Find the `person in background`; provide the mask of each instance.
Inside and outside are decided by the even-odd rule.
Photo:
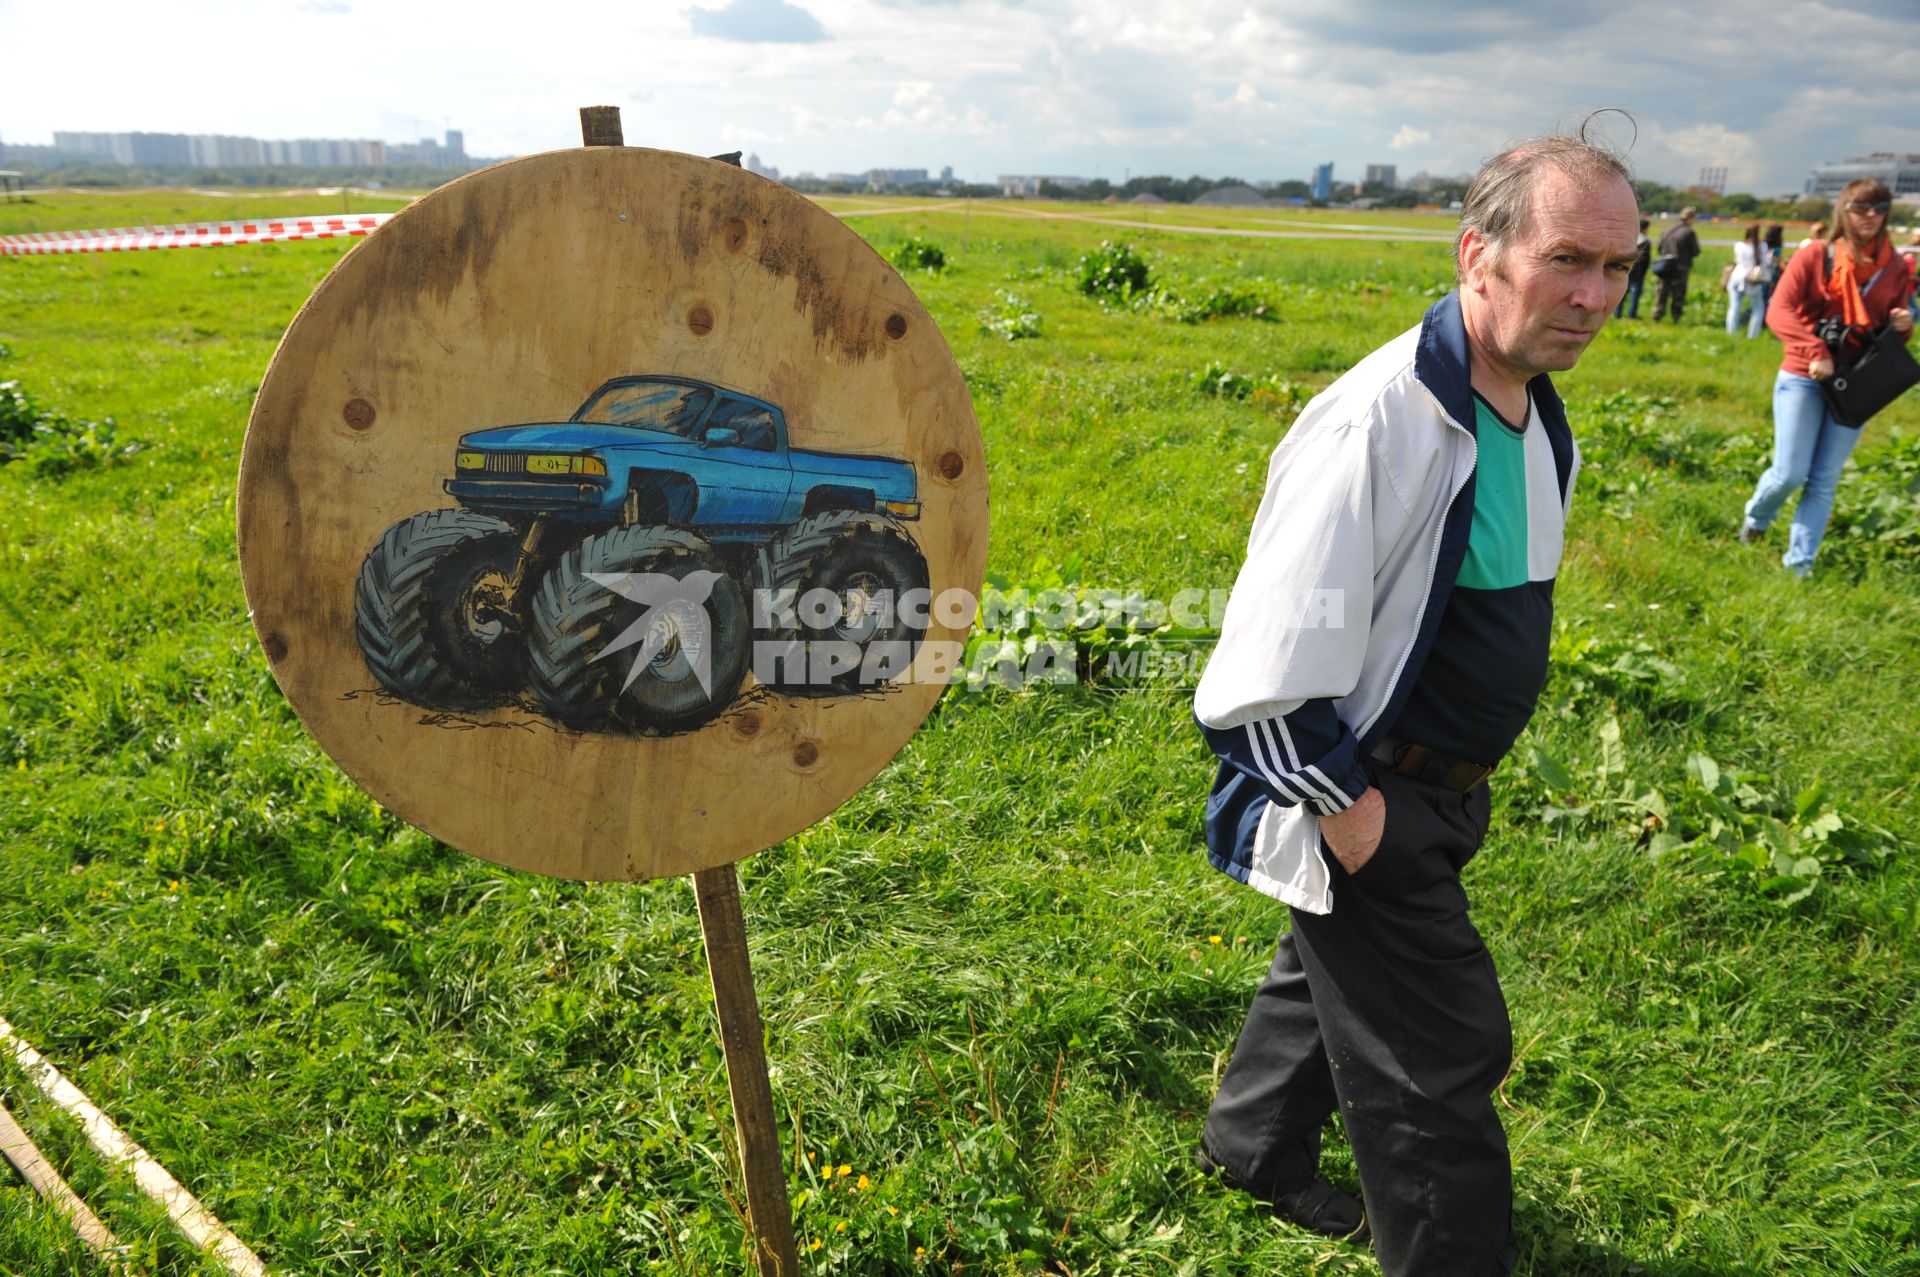
[[[1796,247],[1796,251],[1817,245],[1825,245],[1826,225],[1817,222],[1808,224],[1807,235]]]
[[[1907,244],[1900,249],[1901,254],[1907,261],[1910,275],[1920,276],[1920,231],[1915,231]],[[1920,320],[1920,289],[1916,289],[1910,301],[1910,310],[1915,320]]]
[[[1804,487],[1794,511],[1783,566],[1803,577],[1809,576],[1826,529],[1841,469],[1858,440],[1860,429],[1840,423],[1828,407],[1818,383],[1835,375],[1837,359],[1821,328],[1841,325],[1864,334],[1887,324],[1908,341],[1915,323],[1909,307],[1915,281],[1909,264],[1893,250],[1886,227],[1892,199],[1888,187],[1874,179],[1856,179],[1844,188],[1834,210],[1831,247],[1813,246],[1793,254],[1769,307],[1768,323],[1785,348],[1773,391],[1775,454],[1745,508],[1739,536],[1741,543],[1759,543],[1786,498]]]
[[[1778,280],[1784,259],[1783,238],[1783,228],[1778,222],[1769,225],[1763,237],[1763,243],[1766,249],[1766,259],[1757,307],[1763,328],[1767,305]]]
[[[1726,330],[1730,335],[1736,332],[1744,311],[1751,311],[1747,322],[1749,339],[1757,337],[1764,322],[1763,290],[1770,256],[1761,239],[1761,229],[1758,223],[1750,223],[1746,228],[1742,239],[1735,245],[1733,265],[1728,275],[1726,289],[1728,300]]]
[[[1675,324],[1680,321],[1685,306],[1691,268],[1701,251],[1700,241],[1692,225],[1695,209],[1688,205],[1680,211],[1678,222],[1664,233],[1659,242],[1658,252],[1660,261],[1666,263],[1664,270],[1656,270],[1657,285],[1655,307],[1652,319],[1656,323],[1670,311]]]
[[[1627,291],[1614,313],[1614,318],[1620,318],[1624,310],[1625,317],[1637,320],[1645,279],[1651,263],[1652,245],[1647,233],[1651,221],[1643,216],[1640,220],[1635,260],[1628,277]]]

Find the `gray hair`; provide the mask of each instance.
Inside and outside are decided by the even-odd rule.
[[[1587,186],[1616,177],[1631,186],[1634,179],[1622,155],[1611,147],[1588,138],[1589,127],[1601,112],[1594,112],[1581,126],[1578,135],[1555,134],[1523,142],[1490,159],[1474,178],[1464,199],[1455,246],[1456,278],[1464,282],[1460,255],[1466,231],[1473,230],[1497,257],[1511,239],[1526,229],[1532,213],[1534,192],[1542,172],[1551,169]]]

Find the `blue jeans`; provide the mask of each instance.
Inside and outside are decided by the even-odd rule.
[[[1751,316],[1748,322],[1748,335],[1750,339],[1757,337],[1764,323],[1765,303],[1761,285],[1747,285],[1744,289],[1729,289],[1726,332],[1731,335],[1737,331],[1740,313],[1744,304],[1751,307]]]
[[[1621,318],[1624,311],[1627,317],[1637,319],[1639,307],[1644,287],[1645,278],[1644,274],[1637,278],[1631,278],[1628,287],[1614,313],[1614,318]]]
[[[1834,495],[1843,466],[1860,437],[1860,429],[1839,424],[1830,414],[1816,381],[1782,371],[1777,376],[1774,392],[1775,445],[1773,463],[1761,476],[1753,496],[1744,509],[1747,527],[1764,531],[1789,495],[1805,486],[1792,517],[1788,546],[1782,564],[1800,575],[1808,575],[1830,519]]]

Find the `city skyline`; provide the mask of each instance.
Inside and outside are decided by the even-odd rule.
[[[1338,180],[1354,181],[1372,164],[1395,164],[1400,173],[1467,173],[1507,143],[1618,105],[1632,114],[1601,121],[1642,178],[1684,187],[1707,168],[1726,168],[1726,187],[1766,196],[1799,191],[1814,166],[1870,151],[1920,152],[1920,6],[1898,0],[1715,0],[1681,18],[1651,0],[1626,0],[1603,11],[1571,0],[1542,0],[1524,9],[1472,0],[1440,10],[1408,0],[1196,0],[1177,11],[1133,0],[693,0],[687,7],[580,4],[545,22],[499,0],[476,0],[457,24],[418,0],[290,0],[261,10],[225,0],[190,3],[165,27],[146,31],[126,0],[100,0],[101,28],[142,32],[92,45],[84,78],[54,58],[19,58],[0,106],[0,140],[47,145],[55,130],[399,139],[435,135],[459,121],[471,153],[498,157],[578,145],[577,106],[608,102],[623,107],[628,142],[705,154],[752,150],[785,173],[924,167],[985,183],[1004,173],[1067,173],[1119,183],[1144,173],[1306,181],[1330,157]],[[64,40],[62,16],[41,6],[0,6],[0,42],[24,50]],[[1817,28],[1817,42],[1772,37]]]
[[[46,163],[61,162],[79,158],[132,166],[255,167],[381,167],[412,164],[440,168],[470,168],[461,130],[446,129],[441,140],[426,136],[415,142],[389,142],[367,138],[313,137],[269,139],[237,134],[191,134],[137,130],[106,132],[55,130]],[[0,153],[29,144],[7,143],[0,133]]]

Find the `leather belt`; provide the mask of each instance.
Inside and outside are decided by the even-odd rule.
[[[1462,792],[1469,792],[1486,780],[1496,767],[1475,763],[1388,735],[1372,748],[1371,757],[1401,775]]]

